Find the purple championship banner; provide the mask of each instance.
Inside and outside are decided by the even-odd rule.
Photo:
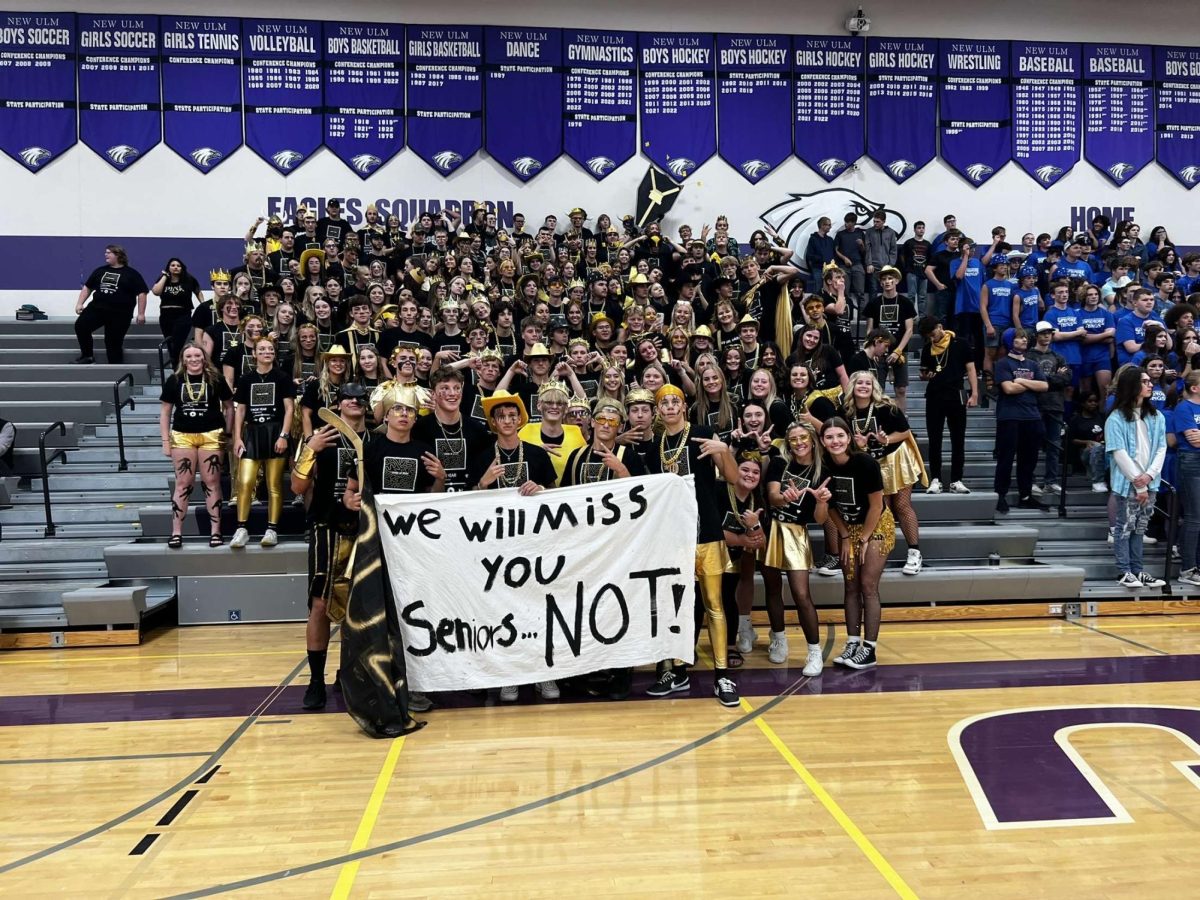
[[[903,183],[929,163],[936,154],[937,105],[935,90],[938,68],[938,43],[936,39],[894,39],[870,38],[867,44],[867,152],[896,183]]]
[[[640,34],[640,95],[639,102],[642,148],[644,155],[677,180],[685,179],[716,152],[715,80],[713,52],[715,40],[711,34],[681,33],[676,35]]]
[[[1200,183],[1200,50],[1192,48],[1155,48],[1156,114],[1157,119],[1156,152],[1157,161],[1189,190]]]
[[[1144,45],[1085,44],[1083,49],[1084,95],[1084,155],[1088,162],[1102,172],[1119,188],[1154,159],[1153,50]]]
[[[753,184],[758,182],[792,154],[791,40],[785,36],[738,34],[717,36],[717,110],[719,155]]]
[[[241,62],[241,21],[231,18],[163,16],[160,21],[162,56],[161,69],[164,143],[202,173],[208,173],[242,145]]]
[[[118,170],[124,171],[162,140],[162,130],[159,75],[159,21],[157,16],[78,14],[78,49],[79,130],[81,141]]]
[[[322,145],[321,23],[292,20],[248,19],[243,21],[243,67],[246,145],[285,176],[295,171]]]
[[[975,41],[944,39],[939,42],[940,59],[939,106],[940,156],[974,187],[979,187],[1010,161],[1012,149],[1011,130],[1011,89],[1009,77],[1009,46],[1007,41]]]
[[[404,62],[405,30],[403,25],[325,22],[324,27],[324,143],[340,160],[365,180],[404,147]]]
[[[637,35],[633,32],[616,32],[566,29],[562,32],[565,73],[564,108],[564,151],[599,182],[636,153],[637,106],[636,91],[637,63]]]
[[[562,120],[554,111],[563,109],[562,32],[556,28],[516,28],[487,26],[484,30],[485,63],[485,147],[488,153],[523,182],[527,182],[561,155],[563,148]]]
[[[77,142],[76,116],[77,103],[75,70],[76,18],[72,13],[31,14],[24,13],[0,13],[0,149],[31,172],[38,173]]]
[[[1043,188],[1049,188],[1074,167],[1080,157],[1082,48],[1080,44],[1020,41],[1012,41],[1011,46],[1011,62],[1013,81],[1013,160]]]
[[[792,65],[795,90],[794,132],[794,153],[829,183],[857,161],[865,151],[864,88],[864,39],[857,37],[822,37],[794,36]]]
[[[407,91],[407,138],[410,149],[445,177],[479,151],[482,145],[483,107],[483,26],[409,26],[407,34]]]

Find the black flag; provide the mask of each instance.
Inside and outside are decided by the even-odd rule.
[[[664,173],[650,165],[637,191],[636,214],[636,223],[639,228],[643,228],[649,222],[661,220],[672,207],[681,191],[681,186]]]

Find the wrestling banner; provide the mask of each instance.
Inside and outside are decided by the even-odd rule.
[[[1011,160],[1011,89],[1009,77],[1009,46],[1007,41],[969,41],[951,39],[940,41],[939,121],[941,157],[974,187],[979,187]]]

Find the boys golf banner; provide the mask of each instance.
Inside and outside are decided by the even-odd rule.
[[[694,583],[696,501],[691,480],[671,475],[654,475],[559,489],[522,498],[515,489],[434,495],[376,495],[380,536],[402,634],[410,688],[419,691],[446,691],[526,684],[672,659],[694,661]]]

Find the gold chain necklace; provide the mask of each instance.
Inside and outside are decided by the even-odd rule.
[[[515,463],[516,469],[516,475],[510,479],[506,474],[502,474],[499,480],[502,487],[514,487],[519,486],[521,470],[524,459],[524,443],[522,440],[518,445]],[[502,449],[497,443],[496,448],[496,461],[507,469],[507,466],[511,463],[505,463],[502,457]]]
[[[185,372],[184,383],[185,392],[190,402],[194,404],[201,402],[206,398],[207,390],[207,379],[201,379],[199,392],[194,392],[190,377]]]
[[[676,473],[678,468],[678,463],[687,449],[691,426],[688,422],[681,433],[682,438],[677,448],[672,448],[668,454],[667,444],[668,434],[664,431],[659,440],[659,451],[661,467],[663,472]]]

